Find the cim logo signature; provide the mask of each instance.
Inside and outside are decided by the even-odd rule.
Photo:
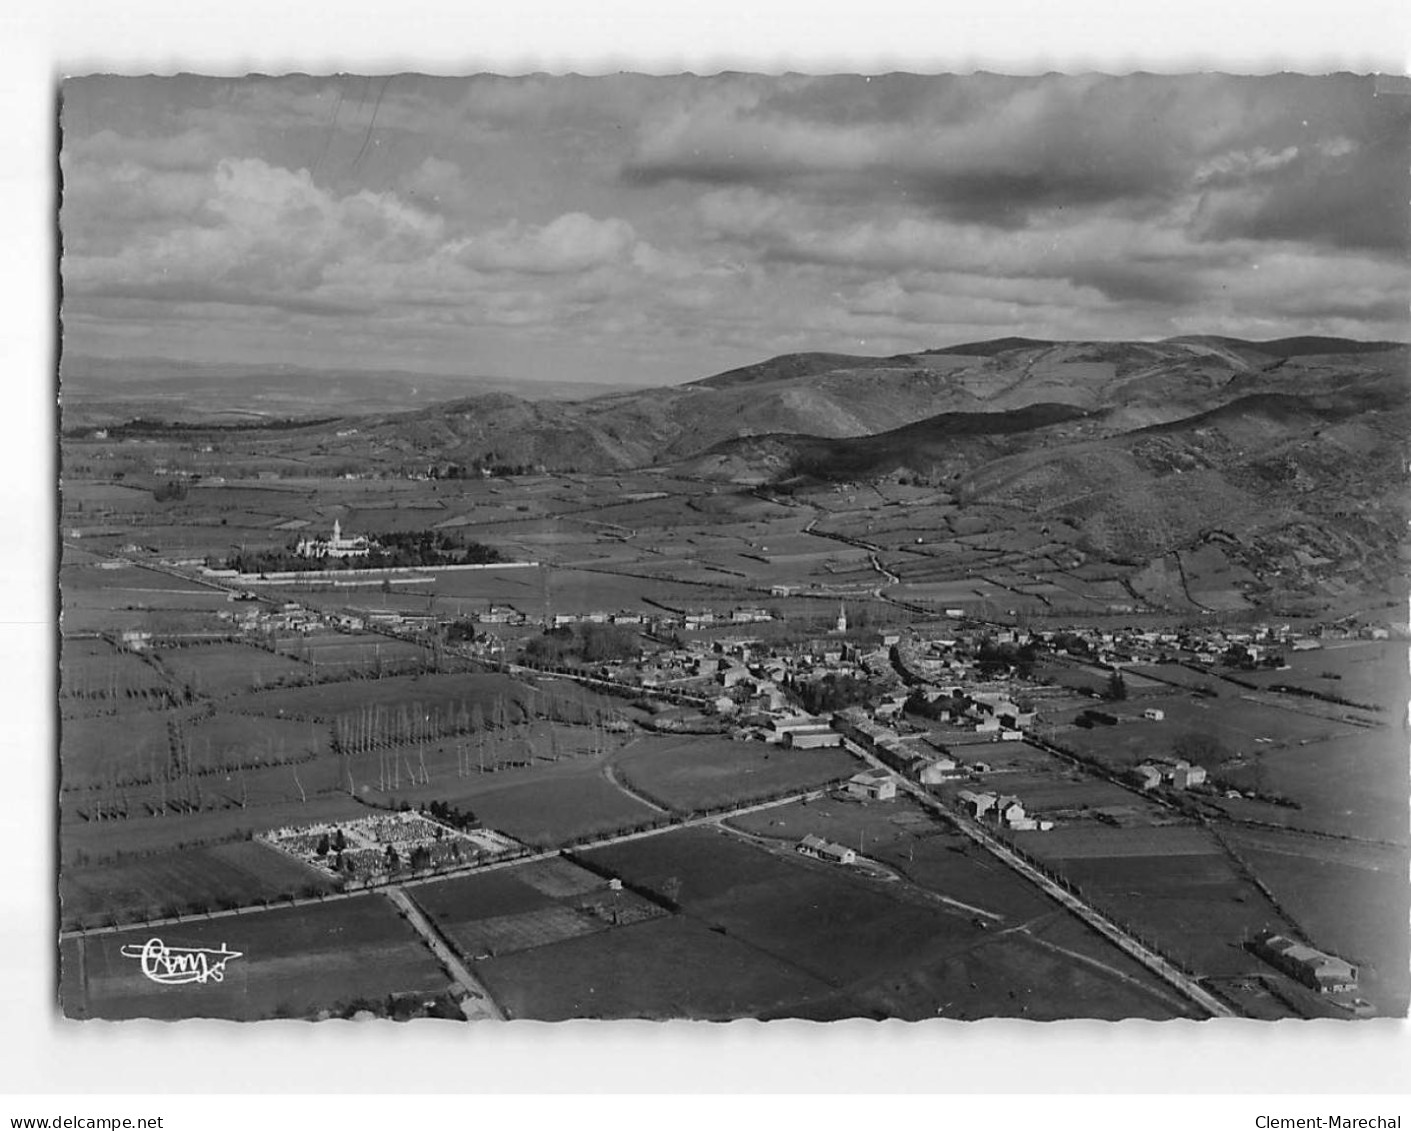
[[[143,974],[149,979],[160,984],[171,985],[194,983],[220,982],[224,981],[225,965],[229,960],[241,957],[243,953],[228,949],[223,942],[219,949],[169,947],[160,939],[154,937],[141,946],[127,945],[120,948],[122,956],[140,960]]]

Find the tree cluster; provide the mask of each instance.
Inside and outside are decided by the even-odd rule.
[[[980,645],[975,657],[977,670],[983,676],[1001,675],[1013,670],[1020,678],[1031,677],[1037,656],[1033,644],[1018,645],[1011,643],[998,643],[986,638]]]
[[[225,567],[245,573],[261,573],[312,570],[421,568],[468,564],[490,564],[506,560],[497,549],[443,532],[427,531],[382,533],[372,536],[368,553],[350,557],[304,557],[291,548],[240,550],[226,559]]]
[[[480,827],[480,821],[472,811],[460,808],[449,803],[433,800],[422,807],[422,812],[436,820],[460,831],[464,831]]]
[[[815,715],[835,712],[852,706],[869,702],[881,695],[885,690],[881,685],[852,674],[842,673],[830,673],[817,680],[793,685],[793,690],[807,711]]]
[[[587,623],[548,629],[540,636],[532,639],[525,645],[525,655],[533,661],[545,664],[558,664],[570,661],[597,663],[623,661],[634,657],[640,649],[636,632],[626,626],[607,624]]]

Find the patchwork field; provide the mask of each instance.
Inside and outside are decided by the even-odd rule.
[[[1171,1016],[1173,1007],[1127,970],[1070,967],[1063,979],[1066,987],[1054,997],[1045,979],[1054,972],[1055,957],[1016,935],[1001,944],[973,914],[881,880],[870,880],[849,871],[807,861],[790,853],[776,854],[716,831],[684,830],[641,842],[595,850],[587,856],[591,864],[664,896],[715,931],[789,963],[833,989],[831,994],[777,1012],[810,1017],[881,1016],[893,1009],[901,1016],[936,1016],[952,1000],[946,975],[980,966],[1003,970],[999,983],[991,976],[987,1001],[994,1006],[996,983],[1016,990],[1012,1012],[1019,1016],[1042,985],[1043,1009],[1058,1009],[1065,1016]]]
[[[662,907],[627,890],[613,890],[603,878],[559,857],[487,873],[415,886],[413,895],[468,961],[498,957],[668,915]]]

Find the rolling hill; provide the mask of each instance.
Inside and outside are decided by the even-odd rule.
[[[787,355],[683,385],[617,393],[576,401],[531,400],[498,391],[366,420],[346,455],[465,462],[515,453],[515,461],[564,470],[597,471],[683,462],[735,439],[792,435],[837,439],[869,437],[946,415],[1009,413],[1036,405],[1061,405],[1086,413],[1103,413],[1104,427],[1114,434],[1173,423],[1254,394],[1326,395],[1399,376],[1407,372],[1407,346],[1294,338],[1268,346],[1225,338],[1185,338],[1159,342],[1041,342],[1014,338],[878,359],[825,352]]]
[[[1258,580],[1266,596],[1378,587],[1399,576],[1407,516],[1407,438],[1411,433],[1407,345],[1308,337],[1260,343],[1225,337],[1191,336],[1156,342],[1052,342],[1011,338],[881,358],[832,353],[789,354],[678,386],[612,393],[583,400],[532,399],[498,390],[398,412],[379,412],[267,439],[267,452],[286,446],[291,457],[312,451],[335,466],[404,468],[484,462],[586,473],[649,467],[741,488],[799,489],[892,477],[921,485],[959,504],[1003,513],[1014,526],[1065,524],[1085,553],[1154,576],[1154,588],[1168,591],[1182,559],[1218,536],[1224,548],[1206,553]]]

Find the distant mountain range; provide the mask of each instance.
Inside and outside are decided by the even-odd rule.
[[[791,354],[680,385],[566,400],[485,391],[403,411],[359,410],[392,387],[404,407],[411,377],[341,374],[336,378],[240,371],[236,397],[248,410],[251,390],[308,392],[310,414],[337,412],[340,420],[270,437],[271,448],[337,468],[469,464],[477,460],[584,473],[653,467],[750,489],[786,492],[822,482],[848,483],[891,476],[937,487],[963,505],[1001,508],[1021,523],[1066,524],[1088,552],[1141,569],[1174,570],[1170,557],[1217,535],[1240,544],[1235,559],[1275,591],[1297,572],[1303,579],[1288,592],[1335,594],[1340,587],[1383,586],[1401,574],[1406,527],[1411,345],[1309,337],[1264,342],[1190,335],[1158,342],[1052,342],[1010,338],[882,358],[829,353]],[[202,399],[201,389],[233,378],[208,372],[176,385],[189,408]],[[99,385],[65,363],[65,399]],[[120,381],[157,392],[163,379],[137,373]]]
[[[604,470],[688,461],[709,453],[747,475],[739,464],[756,444],[730,446],[731,442],[763,437],[854,438],[889,434],[917,422],[945,416],[1008,413],[1033,406],[1055,405],[1094,415],[1085,431],[1112,434],[1177,421],[1255,393],[1326,394],[1343,385],[1406,371],[1407,345],[1306,337],[1262,343],[1215,337],[1186,337],[1160,342],[1044,342],[1013,338],[882,358],[826,353],[790,354],[679,386],[621,392],[574,401],[545,401],[497,392],[462,398],[364,422],[359,440],[412,457],[465,462],[514,450],[517,460],[557,469]]]
[[[410,405],[428,405],[477,394],[517,392],[544,399],[574,399],[617,391],[627,386],[564,382],[526,382],[490,376],[465,376],[398,371],[312,368],[285,365],[190,363],[157,358],[111,359],[64,355],[61,366],[60,392],[67,425],[111,423],[140,416],[169,420],[208,421],[396,412]]]
[[[1217,535],[1239,543],[1229,554],[1276,595],[1382,586],[1399,576],[1408,514],[1407,439],[1411,435],[1410,346],[1308,337],[1261,343],[1223,337],[1190,336],[1158,342],[1046,342],[1014,338],[883,358],[824,353],[791,354],[685,384],[560,403],[493,394],[362,421],[357,436],[325,441],[326,453],[340,458],[465,463],[480,457],[582,472],[653,466],[743,487],[788,491],[817,482],[861,482],[889,475],[942,488],[964,505],[1004,508],[1020,522],[1067,524],[1088,552],[1141,569],[1175,571],[1173,553],[1188,551]]]

